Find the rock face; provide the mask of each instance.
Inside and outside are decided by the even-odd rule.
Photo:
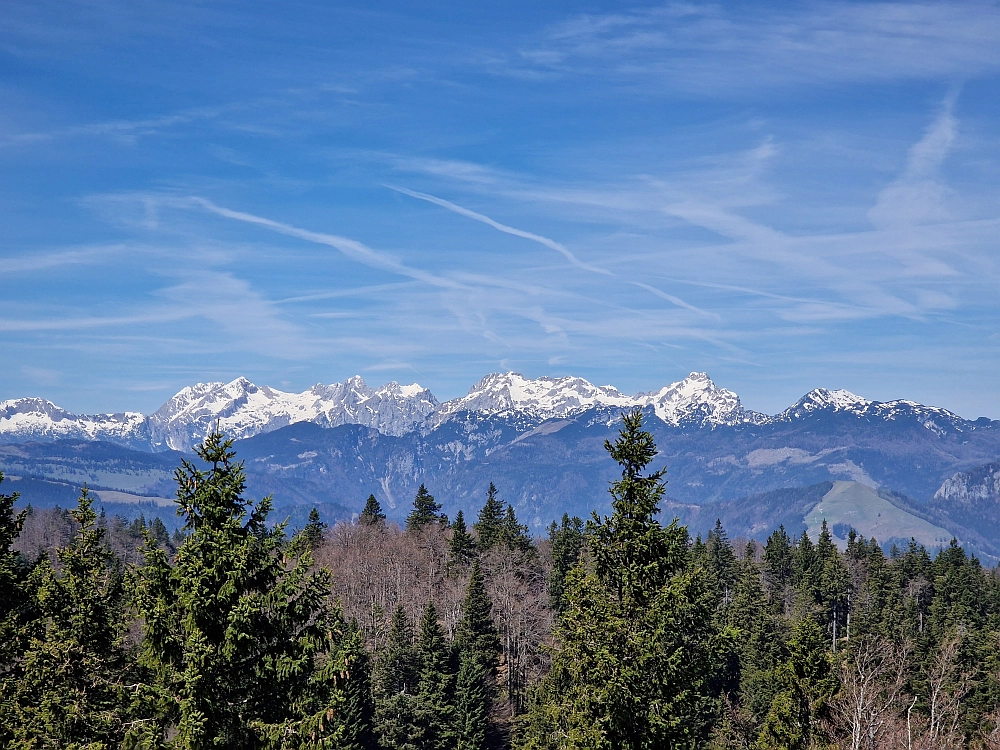
[[[973,507],[985,503],[1000,503],[1000,463],[992,462],[968,471],[958,472],[944,482],[934,495],[934,502]]]

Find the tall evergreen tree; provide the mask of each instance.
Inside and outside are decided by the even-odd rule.
[[[375,734],[375,710],[371,677],[370,657],[365,649],[362,634],[354,622],[348,628],[342,647],[343,653],[343,665],[350,678],[344,684],[345,701],[337,719],[343,730],[336,746],[339,750],[375,750],[378,746]]]
[[[455,704],[457,750],[485,750],[488,746],[490,719],[489,711],[490,699],[487,686],[490,678],[486,668],[474,654],[464,651],[460,656],[460,666],[456,683],[456,697]]]
[[[498,490],[491,481],[488,490],[486,502],[478,514],[478,518],[473,527],[478,537],[478,548],[484,552],[490,549],[502,540],[504,531],[504,519],[505,511],[504,504],[497,498]]]
[[[664,470],[643,473],[657,453],[652,434],[643,430],[641,410],[626,414],[619,439],[605,448],[622,467],[622,478],[611,485],[613,515],[609,518],[597,517],[589,524],[593,570],[576,565],[567,578],[567,605],[554,632],[555,648],[551,673],[543,680],[527,720],[524,748],[644,748],[697,746],[707,735],[717,702],[713,686],[713,673],[728,639],[719,639],[713,628],[713,613],[702,572],[687,569],[688,537],[685,529],[674,522],[664,529],[655,518],[665,491]]]
[[[193,750],[208,747],[322,747],[346,738],[348,731],[343,724],[351,671],[344,639],[345,627],[339,612],[327,604],[330,581],[327,571],[309,572],[313,562],[308,550],[287,550],[296,557],[286,560],[284,526],[268,527],[269,496],[254,504],[244,499],[245,478],[242,463],[237,463],[229,440],[214,432],[195,451],[209,469],[203,471],[185,459],[176,473],[178,513],[184,517],[187,536],[172,565],[152,540],[144,547],[145,563],[139,572],[136,594],[138,608],[145,622],[143,661],[159,675],[164,705],[173,709],[161,718],[164,730],[170,728],[172,747]]]
[[[386,521],[386,516],[374,494],[370,494],[362,511],[359,517],[359,523],[363,525],[374,525]]]
[[[417,648],[421,667],[414,709],[415,727],[415,744],[423,750],[451,750],[456,740],[455,690],[455,672],[453,668],[451,651],[438,621],[436,607],[429,601],[421,620]]]
[[[418,746],[414,742],[418,730],[416,725],[415,704],[420,669],[419,658],[413,643],[413,630],[401,604],[394,612],[386,645],[376,662],[375,670],[374,689],[376,704],[376,733],[382,747],[387,749],[416,750]]]
[[[836,690],[837,682],[833,670],[833,662],[826,650],[822,631],[813,619],[805,617],[795,624],[792,636],[788,642],[790,657],[777,671],[777,683],[782,689],[775,695],[770,709],[763,722],[757,745],[762,750],[800,750],[811,746],[810,741],[816,739],[828,714],[829,701]]]
[[[324,535],[327,525],[322,521],[317,508],[313,507],[310,512],[308,517],[308,521],[301,533],[304,542],[312,552],[318,549],[323,540]]]
[[[462,608],[462,618],[458,626],[456,637],[456,645],[461,652],[472,655],[479,660],[491,675],[495,672],[501,649],[499,637],[491,616],[492,604],[485,586],[485,579],[477,559],[473,564]]]
[[[763,552],[763,565],[764,581],[769,599],[776,609],[783,612],[786,587],[790,585],[792,580],[793,554],[791,540],[782,524],[778,530],[774,531],[768,538]]]
[[[534,552],[534,545],[528,527],[520,523],[512,505],[507,504],[502,521],[500,541],[503,546],[514,552]]]
[[[57,549],[58,569],[43,557],[33,572],[38,618],[25,623],[27,634],[23,668],[16,683],[3,686],[12,693],[4,723],[12,736],[8,748],[61,747],[114,748],[126,743],[133,692],[124,686],[137,682],[124,642],[127,622],[122,570],[105,540],[105,529],[96,525],[97,515],[85,487],[72,514],[78,527],[67,547]]]
[[[495,696],[495,675],[501,649],[499,637],[491,617],[492,604],[485,587],[485,580],[477,559],[473,565],[465,599],[462,608],[462,618],[458,626],[455,644],[459,654],[460,664],[456,687],[456,728],[460,748],[479,750],[485,747],[490,731],[489,713]]]
[[[453,565],[464,565],[475,557],[476,550],[475,539],[468,532],[463,512],[459,510],[451,527],[452,534],[449,543],[449,562]]]
[[[584,531],[583,521],[578,517],[571,518],[564,513],[560,527],[553,522],[549,530],[549,537],[551,544],[552,568],[549,579],[548,590],[551,606],[559,612],[565,607],[565,581],[567,573],[578,560],[584,543]]]
[[[419,530],[432,523],[447,523],[447,518],[440,512],[442,507],[428,491],[422,483],[413,501],[413,509],[407,517],[406,530]]]
[[[732,589],[736,580],[738,569],[736,558],[727,534],[721,523],[721,519],[717,519],[714,529],[708,535],[706,542],[706,557],[707,567],[718,593],[720,603],[725,606],[729,604],[732,596]]]

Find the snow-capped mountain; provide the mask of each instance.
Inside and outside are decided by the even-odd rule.
[[[328,427],[350,424],[362,425],[396,437],[419,431],[426,433],[463,414],[470,420],[500,419],[517,433],[525,432],[552,418],[568,418],[597,409],[595,419],[613,422],[621,410],[637,407],[650,408],[667,426],[701,428],[789,423],[826,415],[889,423],[915,420],[938,436],[976,430],[976,425],[948,411],[903,400],[877,403],[843,390],[814,389],[782,413],[770,416],[744,409],[737,394],[716,385],[706,373],[695,373],[655,391],[628,396],[611,385],[597,386],[581,378],[570,377],[529,379],[516,372],[487,374],[463,396],[441,404],[430,391],[417,384],[403,385],[394,382],[371,389],[359,375],[331,385],[318,384],[301,393],[285,392],[238,378],[228,383],[200,383],[183,389],[148,417],[136,413],[77,416],[41,399],[31,398],[0,402],[0,443],[21,443],[33,440],[49,441],[64,438],[107,441],[145,450],[189,450],[216,427],[235,439],[247,438],[305,421]]]
[[[596,386],[581,378],[570,377],[529,379],[516,372],[488,374],[472,387],[467,395],[444,403],[439,411],[440,418],[459,412],[468,411],[498,414],[509,412],[524,412],[541,419],[571,415],[596,407],[631,407],[636,402],[612,386]]]
[[[39,398],[24,398],[0,402],[0,442],[50,441],[59,439],[100,440],[133,447],[144,447],[148,445],[147,417],[140,413],[127,413],[92,415],[78,415],[72,414],[50,402]]]
[[[744,409],[737,394],[724,388],[720,388],[704,373],[693,372],[685,379],[654,392],[636,395],[635,400],[637,406],[652,405],[658,417],[668,424],[675,426],[694,424],[701,426],[731,425],[747,423],[758,424],[769,419],[766,415]]]
[[[891,422],[906,419],[915,419],[927,429],[938,434],[961,432],[975,428],[975,424],[943,408],[928,406],[902,399],[883,402],[872,401],[845,390],[829,390],[820,388],[812,390],[787,409],[770,419],[778,421],[796,421],[816,412],[841,413],[858,418]]]
[[[199,384],[183,389],[150,417],[150,431],[154,449],[188,450],[217,426],[229,437],[241,439],[299,422],[314,422],[328,428],[346,424],[358,424],[374,428],[385,434],[398,435],[404,434],[423,422],[438,406],[438,402],[430,391],[416,384],[400,385],[394,382],[372,389],[358,375],[342,383],[328,385],[318,384],[301,393],[288,393],[264,386],[259,387],[243,377],[228,383]]]
[[[691,424],[706,426],[729,424],[756,423],[767,419],[766,415],[744,410],[737,394],[716,385],[706,373],[692,373],[684,379],[652,392],[627,396],[611,385],[596,386],[581,378],[570,377],[529,379],[518,373],[491,373],[473,386],[467,395],[444,403],[435,415],[436,421],[443,421],[449,415],[466,411],[500,414],[514,412],[527,414],[539,421],[552,418],[572,416],[596,408],[616,410],[652,406],[658,417],[671,426]]]

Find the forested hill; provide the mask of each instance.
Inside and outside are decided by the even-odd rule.
[[[657,442],[637,412],[628,415],[604,455],[614,477],[610,512],[585,522],[567,515],[538,541],[491,484],[473,513],[447,517],[428,486],[418,486],[401,527],[389,521],[375,496],[358,505],[356,520],[327,526],[316,512],[297,535],[272,524],[269,500],[247,500],[245,477],[231,444],[213,435],[177,476],[177,502],[185,527],[172,537],[161,524],[123,524],[98,516],[85,492],[71,516],[50,511],[15,513],[13,496],[0,498],[0,745],[26,749],[45,742],[58,747],[406,748],[417,750],[509,748],[990,748],[1000,744],[1000,576],[953,542],[934,555],[915,541],[883,551],[881,542],[847,530],[842,550],[822,521],[815,541],[777,528],[761,542],[731,542],[721,524],[693,538],[684,526],[660,522],[666,475],[653,469]],[[47,547],[38,525],[61,523],[66,534]]]

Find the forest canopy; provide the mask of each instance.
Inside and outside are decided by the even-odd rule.
[[[271,519],[271,498],[245,499],[245,475],[229,441],[214,433],[175,472],[181,531],[171,537],[159,521],[126,523],[99,515],[85,487],[73,511],[16,511],[16,495],[0,495],[0,746],[14,748],[400,748],[420,750],[508,748],[1000,748],[1000,577],[954,542],[934,555],[916,543],[887,549],[852,532],[841,550],[825,525],[816,539],[775,529],[765,544],[729,539],[721,523],[703,539],[660,517],[667,477],[639,411],[624,415],[619,437],[604,446],[622,474],[611,486],[611,515],[553,521],[546,538],[536,540],[492,483],[476,518],[448,517],[429,487],[420,486],[405,528],[387,522],[378,497],[358,498],[358,521],[326,525],[317,513],[297,532]]]

